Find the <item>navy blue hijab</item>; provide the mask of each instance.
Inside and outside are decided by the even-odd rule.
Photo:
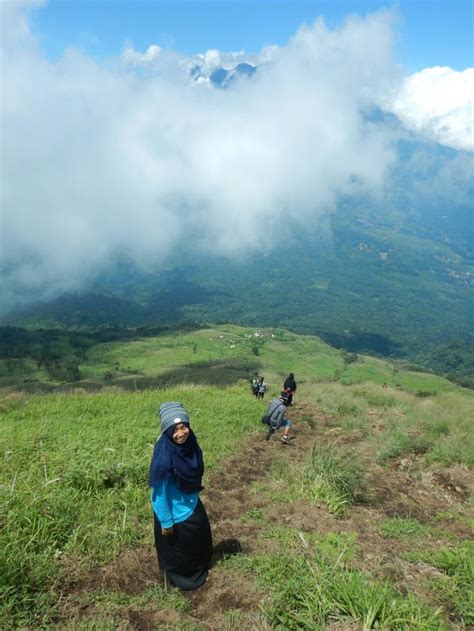
[[[202,452],[199,446],[195,435],[191,429],[185,444],[179,445],[174,442],[172,437],[174,429],[173,425],[165,431],[155,445],[150,467],[149,486],[156,486],[160,481],[172,479],[181,491],[188,494],[197,492],[203,489],[201,482],[204,471]]]

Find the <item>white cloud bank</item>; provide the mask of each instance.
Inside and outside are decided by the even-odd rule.
[[[98,272],[113,256],[125,254],[140,264],[160,263],[184,248],[231,254],[275,244],[282,227],[297,223],[314,224],[324,211],[333,209],[340,195],[356,192],[379,193],[395,160],[393,129],[366,116],[375,105],[386,101],[399,84],[399,72],[392,58],[393,14],[384,11],[362,19],[352,18],[340,29],[331,31],[320,21],[299,31],[285,48],[270,47],[261,52],[265,61],[254,76],[233,81],[227,90],[214,90],[206,83],[190,82],[188,71],[196,61],[152,46],[143,55],[128,47],[120,59],[101,64],[71,49],[56,64],[45,59],[29,34],[23,13],[17,11],[3,16],[2,71],[2,282],[6,308],[79,286]],[[210,52],[197,59],[209,74],[217,63],[252,61],[242,53]],[[19,26],[17,38],[8,27],[9,18]]]
[[[406,128],[440,144],[457,150],[474,151],[474,68],[469,68],[463,71],[457,71],[447,67],[426,68],[399,81],[391,93],[381,91],[381,97],[377,105],[384,111],[395,114]],[[202,82],[210,83],[209,78],[213,71],[220,67],[232,70],[238,63],[248,63],[260,68],[280,55],[282,50],[276,46],[265,47],[259,54],[249,54],[244,51],[226,53],[216,50],[209,50],[202,54],[180,58],[181,67],[188,73],[197,65],[200,69],[200,78]],[[160,56],[167,53],[159,47],[152,44],[143,54],[128,47],[123,51],[122,58],[124,64],[136,68],[160,68]]]
[[[428,68],[405,79],[401,87],[387,103],[387,107],[410,129],[424,134],[428,137],[446,146],[459,150],[474,151],[474,69],[470,68],[460,73],[447,67]]]

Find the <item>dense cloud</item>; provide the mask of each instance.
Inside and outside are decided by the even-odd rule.
[[[234,255],[276,243],[281,223],[315,225],[322,213],[333,210],[341,194],[380,194],[397,159],[394,128],[372,114],[375,106],[388,102],[399,90],[401,78],[392,58],[393,14],[383,11],[363,19],[353,18],[338,30],[329,30],[322,21],[301,29],[284,48],[269,47],[256,57],[213,51],[191,59],[155,46],[142,54],[128,47],[119,58],[101,64],[72,49],[54,64],[41,54],[28,30],[25,14],[17,9],[3,16],[2,71],[2,242],[4,305],[10,306],[80,286],[116,255],[125,255],[144,265],[172,260],[175,252],[188,248]],[[260,64],[254,76],[235,79],[225,91],[213,88],[205,79],[217,65],[232,65],[242,60]],[[191,81],[189,71],[199,64],[202,80]],[[17,26],[13,36],[7,22]],[[410,122],[414,117],[399,115]]]
[[[387,101],[386,106],[408,127],[448,147],[460,150],[474,151],[474,69],[467,69],[461,73],[446,67],[428,68],[405,79],[400,89]]]

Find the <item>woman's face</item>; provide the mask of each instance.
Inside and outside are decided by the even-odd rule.
[[[179,445],[184,444],[188,438],[190,431],[187,425],[183,423],[178,423],[174,428],[172,438],[175,443]]]

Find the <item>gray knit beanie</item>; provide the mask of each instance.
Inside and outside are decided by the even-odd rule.
[[[158,412],[161,424],[161,432],[164,433],[171,427],[180,423],[184,423],[189,425],[189,416],[183,405],[178,402],[166,402],[161,404],[160,404]]]

